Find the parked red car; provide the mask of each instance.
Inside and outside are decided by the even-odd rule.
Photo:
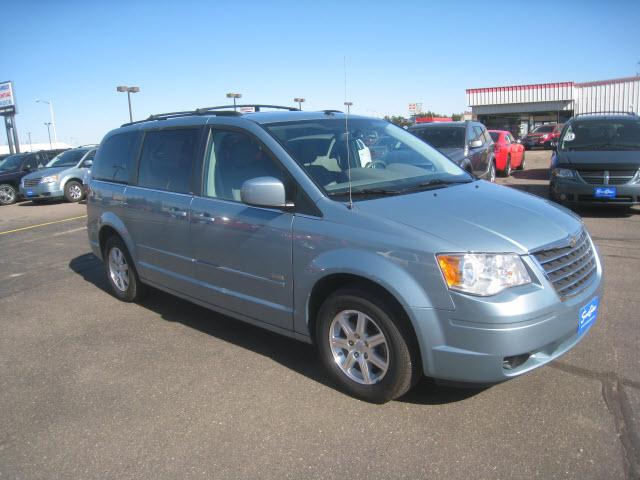
[[[531,149],[537,147],[542,147],[545,149],[551,148],[551,142],[558,140],[564,124],[554,123],[542,125],[537,127],[523,138],[522,142],[526,150],[527,149]]]
[[[494,156],[496,169],[505,177],[511,174],[512,169],[523,170],[525,167],[525,150],[524,146],[516,141],[510,132],[501,130],[490,130],[489,132],[495,144]]]

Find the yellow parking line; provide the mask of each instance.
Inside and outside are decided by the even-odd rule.
[[[78,219],[84,218],[88,217],[85,215],[81,215],[83,216],[78,216],[50,222],[19,228],[11,230],[5,231],[0,232],[0,235],[2,235],[22,231],[36,228],[54,224],[61,223]]]

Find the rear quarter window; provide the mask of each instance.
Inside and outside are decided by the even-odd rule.
[[[112,135],[103,142],[96,153],[92,169],[92,177],[97,180],[113,181],[119,183],[130,183],[135,157],[138,153],[140,142],[140,133],[135,131]]]

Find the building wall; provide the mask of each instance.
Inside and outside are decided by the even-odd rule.
[[[470,89],[466,91],[468,105],[472,107],[472,115],[490,115],[543,112],[573,112],[573,114],[604,111],[640,112],[640,77],[628,77],[616,79],[583,83],[568,82]]]

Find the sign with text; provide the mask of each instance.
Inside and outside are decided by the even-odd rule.
[[[11,81],[0,82],[0,114],[4,115],[16,113],[16,107],[14,93],[12,83]]]

